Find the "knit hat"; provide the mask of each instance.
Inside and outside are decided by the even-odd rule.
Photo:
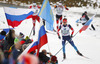
[[[36,3],[33,3],[33,6],[36,6]]]
[[[67,22],[67,19],[65,18],[64,17],[63,22]]]
[[[57,57],[56,56],[52,56],[51,59],[51,61],[56,62],[57,61]]]
[[[23,38],[24,36],[24,35],[21,31],[20,34]]]
[[[0,34],[5,36],[6,34],[6,32],[5,31],[1,31]]]

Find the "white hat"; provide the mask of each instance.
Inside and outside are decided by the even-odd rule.
[[[36,6],[36,3],[33,3],[33,6]]]
[[[54,3],[50,2],[51,5]]]
[[[59,4],[59,2],[55,3],[58,4]]]

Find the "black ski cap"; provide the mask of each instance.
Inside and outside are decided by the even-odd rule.
[[[86,13],[87,13],[87,11],[83,12]]]

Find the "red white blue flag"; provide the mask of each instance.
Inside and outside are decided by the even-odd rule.
[[[83,27],[79,30],[79,33],[82,33],[80,32],[85,31],[93,20],[93,18],[94,18],[96,14],[94,15],[93,15],[91,19],[87,21]]]
[[[36,50],[37,48],[37,56],[39,53],[40,48],[48,42],[47,37],[47,35],[42,21],[40,24],[40,27],[38,37],[38,41],[35,42],[30,44],[23,52],[21,55],[29,53]]]
[[[16,27],[21,24],[22,21],[26,19],[32,18],[33,11],[30,9],[26,9],[16,8],[4,7],[4,10],[7,21],[9,26],[12,26],[13,28]]]

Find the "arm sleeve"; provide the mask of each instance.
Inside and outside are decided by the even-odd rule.
[[[73,35],[74,31],[74,30],[71,26],[70,24],[69,27],[72,31],[71,35]]]
[[[83,18],[84,14],[84,12],[82,15]]]
[[[87,15],[85,16],[86,20],[89,20],[89,17]]]
[[[32,7],[33,6],[28,7],[31,9]]]
[[[41,7],[38,5],[37,6],[40,10]]]
[[[69,10],[67,7],[66,10]]]
[[[68,6],[64,6],[66,10],[70,10],[66,7]]]

